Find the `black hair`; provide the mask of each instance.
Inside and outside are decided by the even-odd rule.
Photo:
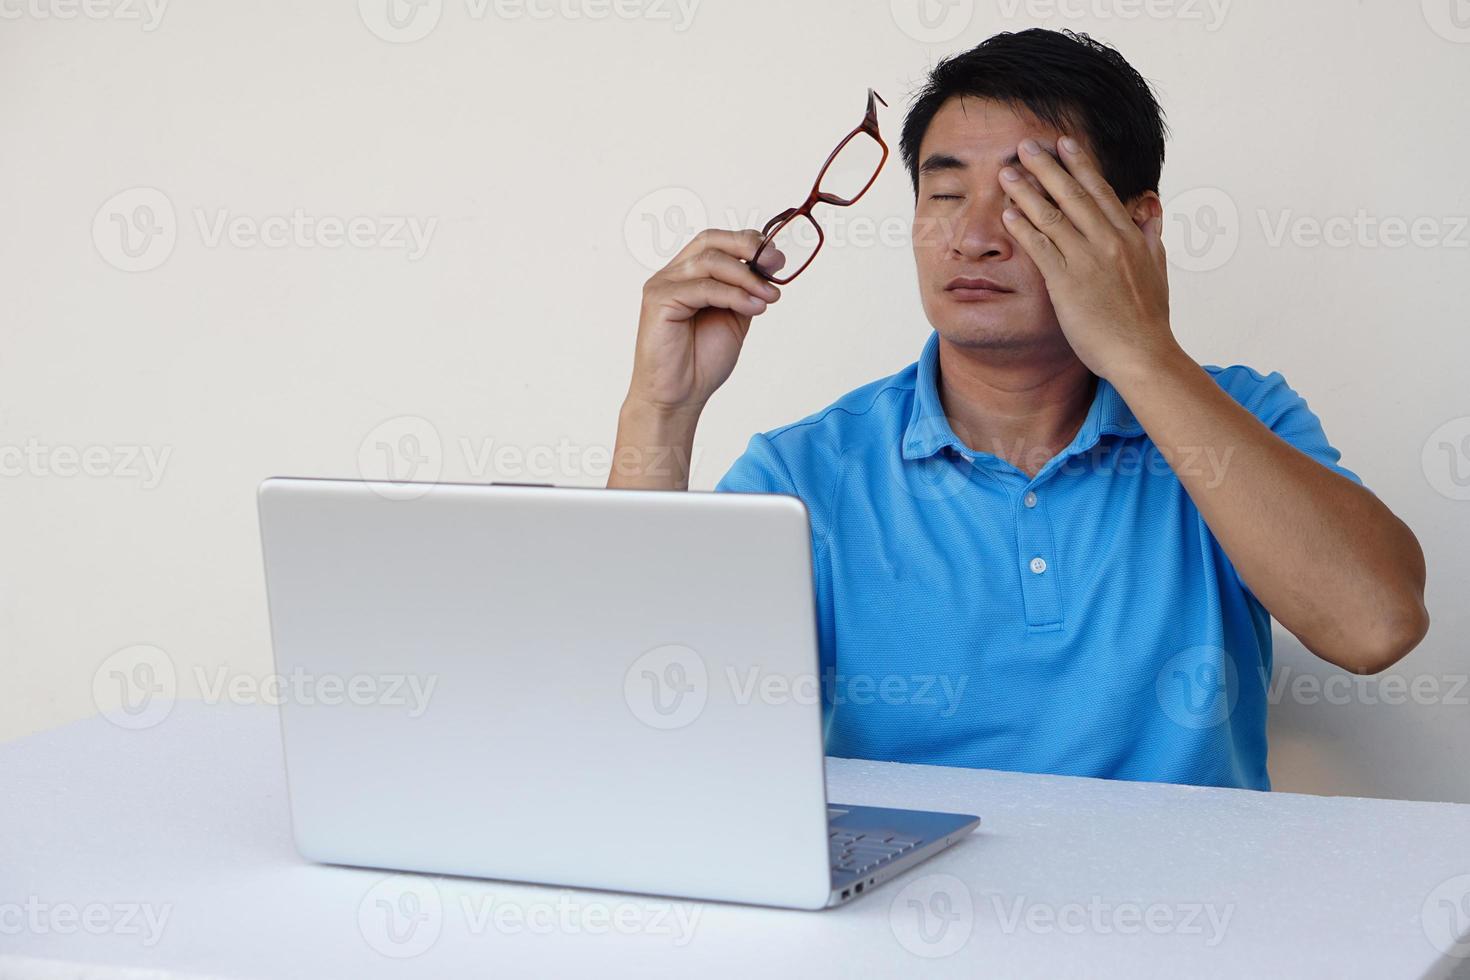
[[[932,70],[905,118],[900,151],[917,193],[920,144],[936,112],[953,96],[972,96],[1022,108],[1053,128],[1083,134],[1091,144],[1104,175],[1120,199],[1126,202],[1147,190],[1158,191],[1168,131],[1163,112],[1148,82],[1113,48],[1084,34],[1033,28],[1022,32],[996,34],[969,50],[944,59]]]

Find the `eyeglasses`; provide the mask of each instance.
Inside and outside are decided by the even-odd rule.
[[[878,132],[877,104],[888,105],[873,89],[869,89],[866,115],[862,123],[840,142],[824,164],[804,204],[777,214],[763,227],[763,239],[749,265],[760,276],[780,286],[791,282],[809,265],[824,242],[822,229],[812,216],[813,207],[820,203],[843,207],[852,205],[871,188],[890,151]]]

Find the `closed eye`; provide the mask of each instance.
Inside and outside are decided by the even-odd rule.
[[[931,200],[957,200],[961,199],[961,195],[953,194],[931,194]]]

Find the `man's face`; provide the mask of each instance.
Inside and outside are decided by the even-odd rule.
[[[1058,349],[1066,344],[1040,270],[1007,233],[1001,215],[1011,204],[1000,183],[999,171],[1011,165],[1036,182],[1015,159],[1020,142],[1031,137],[1053,154],[1061,133],[1028,113],[991,100],[955,97],[943,104],[932,120],[920,146],[918,196],[912,237],[922,300],[929,321],[945,340],[958,346],[1018,351]]]

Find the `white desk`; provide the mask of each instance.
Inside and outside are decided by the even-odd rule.
[[[124,731],[99,718],[0,746],[0,977],[213,975],[276,977],[762,976],[861,977],[1251,976],[1411,978],[1464,972],[1470,956],[1470,806],[1311,797],[829,760],[833,800],[977,812],[986,822],[973,838],[838,911],[804,913],[477,881],[315,866],[298,859],[291,846],[275,710],[180,703],[164,723],[143,731]],[[413,909],[420,917],[391,931],[384,909]]]

